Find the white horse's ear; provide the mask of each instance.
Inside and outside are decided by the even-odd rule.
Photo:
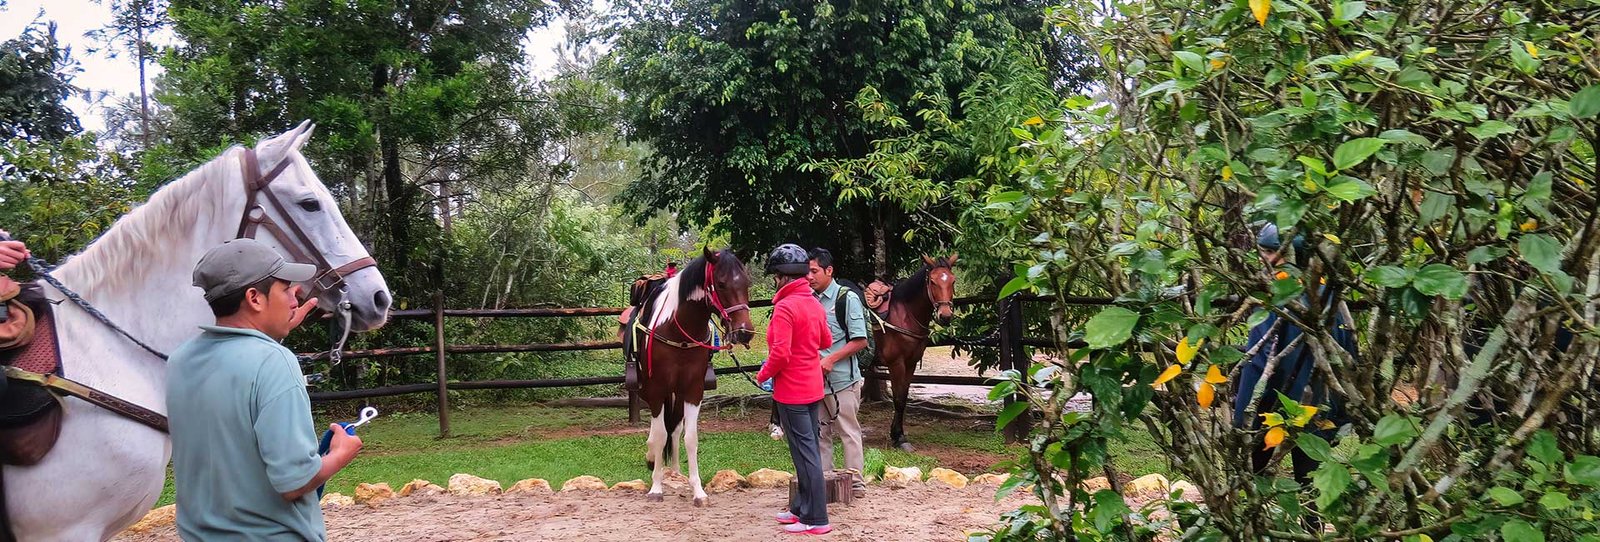
[[[298,151],[309,138],[313,130],[312,121],[306,120],[290,131],[259,141],[256,146],[256,151],[262,160],[264,169],[288,156],[289,152]]]
[[[295,134],[292,142],[290,148],[299,151],[311,137],[314,131],[315,126],[310,119],[304,121],[291,133]]]

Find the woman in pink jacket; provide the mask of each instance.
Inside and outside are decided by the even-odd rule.
[[[833,344],[825,314],[805,278],[809,268],[807,251],[793,244],[785,244],[774,250],[768,258],[766,271],[775,278],[777,287],[772,316],[767,333],[769,355],[757,377],[758,383],[773,379],[773,394],[796,471],[799,488],[787,511],[774,516],[787,532],[799,534],[824,534],[831,531],[827,515],[824,479],[818,449],[819,413],[825,387],[819,351]]]

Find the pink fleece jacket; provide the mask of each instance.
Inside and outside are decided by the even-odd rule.
[[[806,280],[795,280],[781,288],[774,297],[773,314],[767,331],[768,357],[764,366],[757,376],[758,383],[774,378],[774,401],[794,405],[807,404],[820,400],[824,394],[824,381],[821,366],[820,350],[831,345],[833,341],[822,306],[815,298]]]

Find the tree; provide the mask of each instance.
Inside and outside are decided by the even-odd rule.
[[[96,0],[103,3],[109,1],[114,18],[112,23],[90,33],[92,37],[112,48],[113,56],[120,51],[131,51],[136,59],[139,75],[139,126],[138,135],[141,150],[149,148],[151,131],[150,124],[151,115],[146,71],[149,59],[157,52],[149,37],[167,24],[165,3],[156,0]]]
[[[323,176],[346,199],[354,227],[376,246],[386,268],[400,270],[391,283],[403,297],[439,286],[437,273],[411,273],[414,261],[438,271],[443,254],[434,248],[447,246],[437,239],[437,187],[453,180],[452,189],[469,194],[474,182],[494,183],[521,176],[534,165],[533,155],[544,136],[536,106],[520,73],[522,36],[549,18],[550,6],[539,2],[512,0],[467,3],[441,0],[363,2],[353,4],[298,0],[264,5],[190,0],[172,2],[168,12],[173,30],[182,42],[161,59],[166,70],[156,96],[173,111],[171,159],[193,159],[216,144],[280,130],[306,118],[316,121],[320,132],[308,150]]]
[[[1600,494],[1600,432],[1596,432],[1600,245],[1596,150],[1600,142],[1600,73],[1591,32],[1600,13],[1584,2],[1226,3],[1067,1],[1051,18],[1086,42],[1105,74],[1096,96],[1069,96],[1047,114],[1013,120],[1017,167],[1005,188],[988,195],[982,207],[1007,228],[1004,237],[1033,249],[1015,264],[1014,288],[1046,294],[1108,295],[1114,305],[1085,311],[1058,299],[1051,321],[1064,358],[1037,364],[998,393],[1023,393],[1042,420],[1006,492],[1029,484],[1045,506],[1019,511],[991,536],[997,539],[1146,539],[1165,523],[1142,522],[1111,489],[1090,494],[1079,483],[1108,465],[1107,443],[1135,430],[1149,433],[1179,473],[1200,488],[1205,508],[1182,502],[1159,503],[1186,539],[1325,540],[1390,539],[1593,540]],[[1263,351],[1245,333],[1271,315],[1298,328],[1315,376],[1331,394],[1283,397],[1260,412],[1253,400],[1236,413],[1227,398],[1248,358]],[[1270,268],[1255,247],[1256,231],[1274,224],[1287,248]],[[1307,480],[1292,479],[1278,464],[1293,451],[1314,460]],[[1064,402],[1080,390],[1093,393],[1090,413],[1069,412]],[[1251,453],[1265,449],[1275,454],[1260,473],[1251,469]],[[1231,391],[1239,397],[1272,397],[1260,384]],[[1358,336],[1358,356],[1340,345],[1344,333]]]
[[[870,87],[890,109],[935,103],[943,116],[959,120],[965,113],[955,98],[983,72],[1003,60],[1008,47],[1028,44],[1055,54],[1062,50],[1044,38],[1040,3],[969,0],[954,4],[909,0],[881,3],[689,0],[641,0],[621,4],[608,69],[617,87],[626,90],[629,137],[650,145],[653,153],[639,179],[622,195],[628,209],[642,219],[662,210],[673,211],[684,223],[705,225],[731,236],[735,248],[751,254],[788,240],[831,247],[840,255],[848,277],[887,276],[912,260],[911,251],[934,249],[949,243],[949,229],[928,226],[955,212],[950,201],[936,200],[911,210],[875,198],[850,197],[822,171],[807,166],[813,162],[866,157],[873,142],[894,134],[852,108],[855,95]],[[974,165],[959,162],[927,174],[943,188]],[[926,237],[902,236],[906,231],[936,232]],[[907,121],[914,130],[924,122],[916,118]]]
[[[78,118],[66,106],[64,101],[78,90],[70,83],[78,69],[67,48],[60,45],[56,38],[56,25],[51,23],[45,26],[33,24],[25,28],[19,37],[0,43],[0,132],[32,142],[61,140],[81,130]]]

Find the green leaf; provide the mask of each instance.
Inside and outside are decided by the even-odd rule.
[[[1002,203],[1000,204],[1019,202],[1026,198],[1026,194],[1021,191],[1007,191],[994,194],[987,199],[990,204]]]
[[[1537,71],[1542,61],[1535,58],[1527,51],[1519,40],[1510,40],[1508,44],[1511,50],[1510,55],[1514,66],[1520,71],[1525,74],[1532,74]]]
[[[1559,242],[1553,238],[1543,234],[1534,234],[1521,237],[1518,243],[1518,250],[1524,260],[1535,268],[1545,273],[1554,275],[1561,272],[1561,264],[1560,255],[1562,248]]]
[[[1569,483],[1585,485],[1591,487],[1600,487],[1600,457],[1585,455],[1578,455],[1565,469],[1565,478]]]
[[[1097,531],[1104,533],[1109,533],[1113,527],[1121,523],[1125,515],[1129,514],[1133,511],[1127,506],[1122,496],[1109,489],[1105,489],[1095,492],[1093,510],[1088,514]]]
[[[1380,134],[1379,138],[1390,142],[1399,143],[1405,143],[1419,145],[1425,147],[1431,145],[1431,141],[1425,137],[1403,129],[1391,129]]]
[[[1325,163],[1319,158],[1308,156],[1298,156],[1297,160],[1307,167],[1308,170],[1315,172],[1325,177],[1331,175],[1327,169]]]
[[[1367,270],[1364,277],[1370,282],[1391,288],[1403,287],[1412,282],[1414,278],[1414,271],[1394,266],[1381,266]]]
[[[1497,486],[1487,490],[1487,496],[1503,507],[1511,507],[1525,502],[1525,499],[1517,491],[1501,486]]]
[[[1359,17],[1366,12],[1367,7],[1365,2],[1361,1],[1352,1],[1350,2],[1341,2],[1333,4],[1333,19],[1344,24]]]
[[[1326,440],[1316,435],[1309,433],[1302,433],[1296,437],[1296,447],[1306,453],[1306,455],[1320,462],[1326,462],[1333,461],[1331,446]]]
[[[1020,139],[1026,141],[1035,141],[1036,139],[1034,135],[1030,131],[1017,127],[1012,127],[1011,132]]]
[[[1003,398],[1011,394],[1015,391],[1016,387],[1015,381],[1009,380],[1002,380],[992,387],[988,397],[989,401],[999,401]]]
[[[1508,254],[1509,250],[1499,247],[1480,246],[1468,252],[1467,259],[1468,265],[1476,265],[1492,261],[1500,258]]]
[[[1523,195],[1524,205],[1530,200],[1537,202],[1542,202],[1550,199],[1552,195],[1552,186],[1553,176],[1551,172],[1545,171],[1537,174],[1533,177]]]
[[[1326,190],[1332,196],[1346,202],[1353,202],[1368,197],[1377,193],[1374,187],[1367,183],[1358,179],[1341,176],[1341,178],[1347,180],[1328,186]]]
[[[1202,74],[1207,72],[1206,63],[1203,57],[1196,53],[1181,50],[1173,52],[1174,57],[1190,70]]]
[[[1330,462],[1324,462],[1312,475],[1312,484],[1319,492],[1315,502],[1319,509],[1326,509],[1336,501],[1350,485],[1352,478],[1347,468],[1341,464]]]
[[[1309,206],[1306,202],[1296,199],[1285,199],[1280,204],[1276,214],[1276,224],[1281,231],[1291,229],[1299,223],[1303,217],[1309,210]]]
[[[1468,285],[1465,275],[1453,267],[1441,264],[1430,264],[1418,271],[1414,280],[1414,284],[1418,291],[1431,296],[1440,296],[1454,300],[1460,299],[1467,293]]]
[[[1002,429],[1008,425],[1028,408],[1028,401],[1017,401],[1005,407],[996,418],[996,427],[997,431]]]
[[[1513,133],[1517,131],[1516,127],[1502,121],[1496,120],[1489,120],[1477,126],[1466,130],[1472,135],[1480,140],[1486,140],[1501,135]]]
[[[1548,466],[1558,465],[1564,457],[1557,444],[1556,438],[1550,430],[1538,430],[1530,440],[1527,449],[1529,455]]]
[[[1356,166],[1378,151],[1387,142],[1381,138],[1360,138],[1344,142],[1334,151],[1334,168],[1341,170]]]
[[[1390,414],[1380,420],[1374,432],[1373,441],[1379,445],[1388,446],[1405,443],[1418,434],[1416,429],[1408,418],[1398,414]]]
[[[1548,492],[1539,500],[1539,504],[1545,508],[1552,511],[1558,511],[1570,507],[1573,503],[1566,494],[1557,492]]]
[[[1014,278],[1007,282],[999,292],[998,299],[1004,299],[1021,290],[1030,287],[1030,282],[1024,277],[1014,277]]]
[[[1122,344],[1129,339],[1140,318],[1139,313],[1120,307],[1112,306],[1104,309],[1088,321],[1085,326],[1086,337],[1089,347],[1097,349],[1105,349]]]
[[[1520,519],[1512,519],[1501,526],[1500,531],[1505,542],[1545,542],[1544,534],[1536,527],[1524,520]]]
[[[1600,113],[1600,85],[1594,85],[1577,92],[1569,102],[1569,113],[1573,118],[1582,119],[1592,117]]]

